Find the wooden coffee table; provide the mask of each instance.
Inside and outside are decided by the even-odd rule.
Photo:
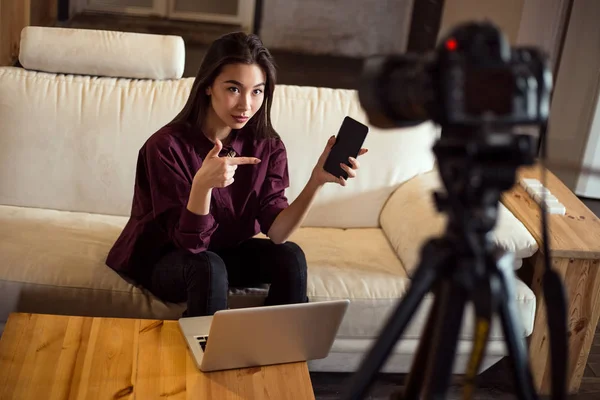
[[[306,362],[206,373],[199,372],[192,360],[176,321],[83,317],[12,313],[0,341],[0,399],[7,399],[165,399],[315,399]]]
[[[578,392],[600,315],[600,221],[554,174],[548,171],[546,188],[566,206],[566,215],[549,215],[549,248],[552,259],[552,266],[562,277],[568,300],[567,324],[569,337],[569,353],[567,379],[567,387],[570,393]],[[503,197],[503,203],[526,227],[540,246],[540,250],[528,261],[533,268],[533,277],[531,286],[536,296],[537,302],[534,329],[529,342],[529,350],[532,370],[536,385],[541,393],[549,395],[551,384],[551,364],[547,325],[546,306],[543,300],[541,280],[544,266],[543,259],[541,220],[539,207],[518,183]],[[533,178],[541,180],[541,170],[539,166],[523,168],[519,171],[519,178]]]

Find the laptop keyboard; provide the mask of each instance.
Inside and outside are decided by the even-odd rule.
[[[206,336],[197,336],[195,337],[203,352],[205,351],[206,344],[208,339],[208,335],[204,335]]]

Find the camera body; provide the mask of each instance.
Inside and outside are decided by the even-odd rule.
[[[444,127],[502,126],[540,124],[547,120],[549,113],[550,94],[552,86],[552,75],[545,56],[536,49],[527,47],[511,48],[501,31],[490,22],[472,22],[458,26],[443,39],[432,53],[424,55],[409,54],[370,58],[366,61],[359,96],[371,124],[381,128],[411,126],[430,119]]]

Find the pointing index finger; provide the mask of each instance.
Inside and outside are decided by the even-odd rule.
[[[251,164],[257,164],[261,162],[261,160],[257,158],[253,157],[233,157],[235,158],[230,158],[227,160],[228,164],[232,165]]]

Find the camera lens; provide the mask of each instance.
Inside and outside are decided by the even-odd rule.
[[[431,82],[427,68],[427,62],[416,56],[406,55],[405,56],[373,57],[366,60],[364,67],[363,77],[359,91],[359,96],[361,104],[365,110],[371,124],[380,128],[403,127],[413,126],[431,118],[430,111],[428,107],[431,103],[433,90],[431,86]]]

